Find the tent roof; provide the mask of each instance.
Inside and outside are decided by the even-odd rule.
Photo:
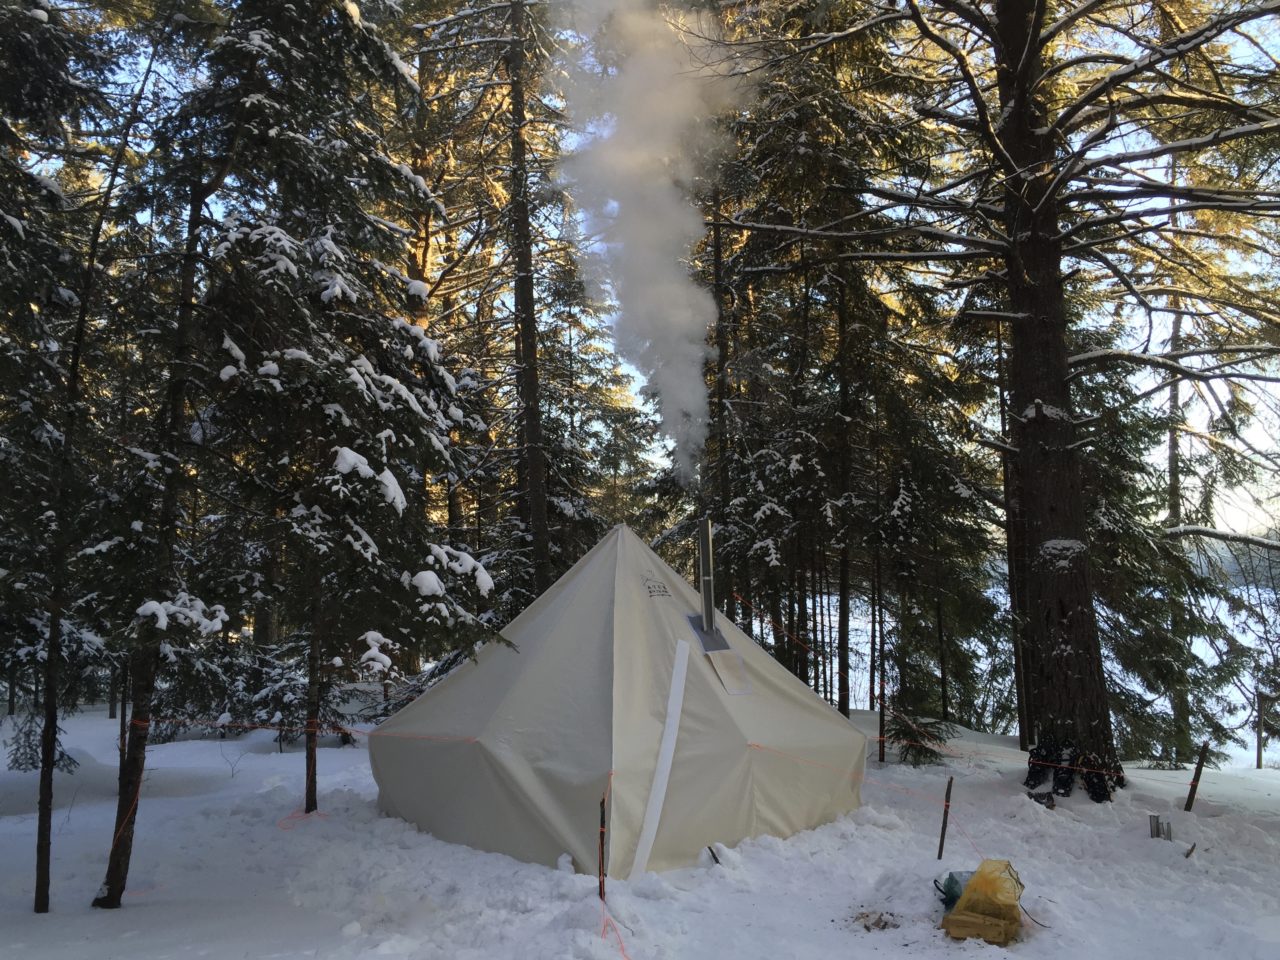
[[[607,794],[607,872],[616,875],[688,864],[711,842],[729,843],[764,833],[784,836],[856,808],[865,755],[866,738],[720,613],[716,627],[730,649],[706,654],[690,617],[700,620],[698,594],[630,529],[619,525],[501,632],[508,644],[493,643],[379,728],[369,744],[382,807],[446,839],[551,865],[566,851],[581,871],[597,871],[600,801]]]

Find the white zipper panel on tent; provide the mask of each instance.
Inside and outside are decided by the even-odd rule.
[[[682,711],[690,648],[686,641],[680,639],[677,644],[664,726],[656,765],[629,880],[634,880],[645,872],[656,835],[666,794]]]

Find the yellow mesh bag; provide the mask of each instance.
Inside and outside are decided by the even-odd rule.
[[[943,920],[941,926],[952,937],[958,939],[980,937],[990,943],[1003,946],[1012,941],[1019,931],[1021,923],[1019,899],[1024,887],[1010,863],[1004,860],[983,860],[966,885],[955,907]]]

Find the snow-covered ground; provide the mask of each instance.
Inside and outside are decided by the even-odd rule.
[[[1018,784],[1026,766],[1005,739],[970,733],[951,747],[964,755],[943,767],[916,769],[869,761],[862,809],[843,820],[786,840],[764,838],[718,852],[722,862],[608,885],[608,906],[616,925],[604,936],[596,880],[440,842],[400,821],[378,816],[365,747],[328,747],[319,755],[321,816],[299,817],[304,762],[300,748],[278,755],[269,733],[168,744],[151,750],[125,907],[97,912],[88,906],[103,873],[115,803],[115,722],[92,710],[67,722],[67,740],[81,767],[72,777],[58,776],[54,822],[53,913],[32,915],[36,775],[0,772],[0,956],[36,960],[247,958],[346,960],[471,960],[579,958],[786,960],[796,958],[997,956],[998,947],[948,940],[937,926],[943,912],[930,881],[944,869],[971,869],[982,856],[1011,859],[1027,887],[1022,902],[1034,919],[1009,951],[1039,960],[1106,956],[1226,960],[1273,960],[1280,955],[1280,770],[1207,772],[1193,813],[1182,812],[1188,774],[1131,768],[1131,784],[1111,805],[1093,805],[1080,792],[1051,811],[1028,800]],[[946,775],[956,775],[946,855],[935,859]],[[1160,813],[1173,823],[1173,843],[1149,839],[1148,813]],[[868,931],[854,918],[864,911],[892,913],[898,927]],[[856,719],[870,733],[875,720],[865,713]]]

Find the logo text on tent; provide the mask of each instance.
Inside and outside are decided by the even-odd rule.
[[[643,581],[649,597],[671,597],[670,592],[665,582],[658,578],[650,572],[646,572],[643,576]]]

